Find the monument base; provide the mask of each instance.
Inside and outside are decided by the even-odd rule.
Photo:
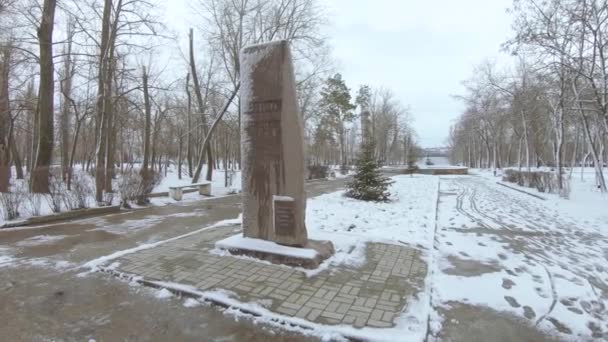
[[[317,268],[322,262],[330,257],[334,254],[334,247],[331,241],[326,241],[308,240],[308,242],[303,248],[281,245],[271,241],[244,237],[242,233],[216,242],[215,246],[220,249],[225,250],[234,255],[242,255],[251,257],[277,264],[313,269]]]

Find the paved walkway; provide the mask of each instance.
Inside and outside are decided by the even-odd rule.
[[[99,341],[201,341],[201,335],[208,339],[228,341],[305,341],[309,339],[287,331],[273,331],[262,324],[256,324],[249,320],[230,320],[217,308],[203,306],[194,308],[184,307],[181,300],[160,300],[154,297],[155,291],[144,287],[135,287],[102,273],[96,273],[83,277],[78,275],[84,270],[77,268],[87,261],[146,243],[168,239],[188,233],[222,220],[236,218],[240,211],[240,196],[232,196],[194,201],[185,201],[171,205],[125,212],[115,215],[44,225],[30,229],[0,230],[0,254],[18,259],[10,265],[0,265],[0,341],[85,341],[92,339]],[[309,197],[335,191],[344,185],[344,179],[306,184]]]
[[[367,326],[381,328],[393,327],[396,316],[404,309],[407,299],[421,287],[426,274],[426,266],[420,259],[418,250],[403,246],[375,243],[367,244],[366,263],[360,267],[333,267],[317,275],[308,278],[304,272],[288,267],[255,261],[247,258],[213,254],[214,242],[236,233],[230,226],[202,232],[111,261],[120,263],[117,271],[141,276],[150,281],[160,280],[193,286],[201,291],[222,289],[235,293],[240,301],[259,303],[274,312],[324,324],[346,324],[361,327]]]

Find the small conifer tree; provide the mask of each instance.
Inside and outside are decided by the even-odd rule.
[[[374,155],[375,146],[371,138],[368,141],[364,142],[356,165],[356,172],[352,181],[348,182],[346,196],[356,199],[367,201],[371,201],[384,202],[389,201],[390,193],[388,190],[393,181],[382,175],[375,160]]]

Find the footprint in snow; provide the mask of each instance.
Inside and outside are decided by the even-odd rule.
[[[553,324],[558,331],[565,334],[572,334],[572,331],[565,325],[556,319],[552,317],[549,317],[548,320],[549,321]]]
[[[524,316],[528,319],[533,320],[536,316],[536,314],[534,310],[529,306],[524,306],[523,308],[524,312]]]
[[[504,296],[504,299],[508,302],[510,306],[514,308],[518,308],[522,306],[517,302],[517,300],[516,299],[510,296]]]
[[[509,290],[516,284],[515,282],[507,278],[503,278],[502,285],[503,288]]]
[[[549,298],[549,295],[545,293],[543,289],[539,287],[535,287],[535,290],[540,297],[543,298]]]
[[[576,314],[581,315],[583,314],[583,311],[581,309],[574,307],[568,307],[567,309],[572,312]]]

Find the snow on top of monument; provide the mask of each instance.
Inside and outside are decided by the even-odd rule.
[[[243,237],[240,233],[231,237],[216,242],[215,246],[219,248],[231,250],[232,249],[238,249],[263,252],[280,255],[300,258],[313,259],[317,256],[317,252],[312,249],[291,247],[282,245],[269,241],[258,239]]]
[[[292,197],[288,196],[284,196],[274,195],[273,197],[273,201],[294,201],[296,200]]]
[[[241,49],[241,50],[242,55],[245,51],[246,50],[257,48],[265,47],[282,44],[284,42],[286,42],[286,40],[274,40],[272,41],[259,43],[255,44],[251,44],[246,46]]]

